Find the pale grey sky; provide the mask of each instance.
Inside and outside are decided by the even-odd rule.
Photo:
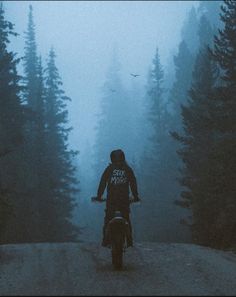
[[[181,27],[187,13],[193,5],[197,6],[199,1],[4,1],[8,19],[16,25],[15,30],[21,35],[12,42],[13,48],[23,55],[24,42],[23,38],[27,25],[28,6],[32,3],[34,10],[34,18],[36,26],[36,35],[39,53],[45,58],[52,44],[57,54],[57,64],[64,83],[64,91],[73,99],[69,109],[71,124],[75,127],[71,137],[73,147],[83,150],[86,141],[93,141],[94,133],[93,129],[98,111],[101,96],[100,92],[110,63],[113,47],[117,44],[122,68],[121,73],[125,84],[129,86],[131,81],[130,72],[141,74],[140,83],[145,85],[147,72],[154,55],[156,47],[159,46],[162,63],[166,64],[171,52],[177,47],[180,40]]]

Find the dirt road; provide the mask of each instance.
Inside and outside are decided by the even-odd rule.
[[[114,272],[111,265],[110,250],[100,247],[96,244],[90,243],[79,244],[67,243],[65,244],[43,244],[9,245],[0,247],[1,260],[0,279],[0,295],[91,295],[95,296],[114,295],[124,296],[141,295],[170,295],[174,296],[185,295],[209,295],[236,295],[236,255],[192,245],[147,243],[138,244],[133,249],[127,250],[124,260],[124,271]]]

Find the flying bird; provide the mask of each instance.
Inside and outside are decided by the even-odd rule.
[[[131,73],[130,75],[134,77],[136,77],[141,76],[139,74],[135,74]]]

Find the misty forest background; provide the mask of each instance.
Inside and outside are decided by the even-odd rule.
[[[103,211],[101,205],[91,205],[89,198],[95,194],[101,174],[108,163],[111,149],[122,148],[128,157],[128,162],[136,173],[142,205],[132,210],[136,241],[192,242],[218,248],[230,248],[236,244],[236,114],[236,0],[220,1],[200,1],[199,6],[190,10],[183,25],[180,44],[168,67],[163,67],[158,44],[147,74],[145,90],[135,79],[130,90],[123,85],[118,50],[114,48],[111,64],[102,88],[101,111],[97,116],[95,143],[87,144],[86,156],[71,149],[69,144],[70,124],[67,104],[71,99],[66,96],[57,66],[56,50],[49,48],[47,57],[41,57],[38,49],[33,7],[29,7],[28,18],[24,37],[16,35],[17,30],[8,18],[4,10],[4,3],[0,3],[0,243],[78,241],[86,233],[89,240],[101,238]],[[23,58],[14,49],[14,38],[24,38],[25,50]],[[77,130],[77,138],[84,131]],[[82,173],[81,168],[87,168]]]

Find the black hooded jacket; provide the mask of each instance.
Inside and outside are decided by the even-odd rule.
[[[129,187],[135,199],[138,199],[138,195],[136,179],[132,169],[127,164],[124,160],[121,162],[115,162],[109,165],[105,170],[101,178],[97,194],[97,198],[101,198],[107,186],[107,207],[110,207],[122,210],[129,210]]]

